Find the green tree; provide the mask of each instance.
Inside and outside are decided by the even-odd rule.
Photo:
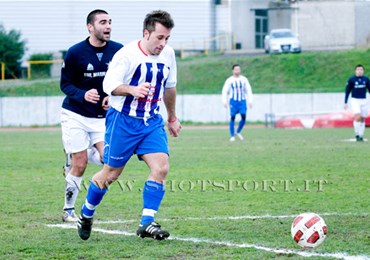
[[[14,30],[10,30],[8,33],[0,23],[0,62],[4,62],[6,64],[5,69],[5,78],[15,78],[20,76],[21,70],[21,58],[23,57],[25,50],[26,40],[21,40],[21,32]]]

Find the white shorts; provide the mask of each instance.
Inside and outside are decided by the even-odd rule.
[[[91,147],[95,144],[104,141],[105,125],[105,118],[91,118],[85,117],[71,111],[62,108],[61,113],[61,117],[62,139],[64,147],[66,153],[74,153],[78,152],[83,151]]]
[[[351,98],[350,103],[351,101],[351,109],[354,114],[360,114],[362,115],[360,116],[364,118],[368,116],[368,106],[367,99],[365,99]]]

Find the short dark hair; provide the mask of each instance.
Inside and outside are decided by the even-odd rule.
[[[168,29],[172,29],[174,26],[174,22],[171,16],[168,12],[161,10],[156,10],[149,13],[147,14],[144,20],[143,25],[143,32],[146,28],[149,32],[153,32],[155,30],[155,26],[156,22],[160,23],[161,24]]]
[[[364,69],[365,70],[364,66],[361,64],[357,64],[359,65],[356,65],[355,69],[359,68],[360,67]]]
[[[236,67],[240,67],[240,65],[239,64],[235,64],[232,66],[232,70]]]
[[[95,16],[98,14],[107,14],[109,13],[104,10],[100,9],[96,9],[92,11],[88,14],[86,21],[86,24],[93,24],[95,20]]]

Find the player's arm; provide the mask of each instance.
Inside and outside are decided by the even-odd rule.
[[[246,89],[247,97],[248,105],[251,109],[252,108],[253,100],[253,94],[251,86],[248,79],[246,81]]]
[[[111,93],[111,95],[116,96],[128,96],[130,95],[136,97],[142,98],[148,95],[149,93],[150,87],[150,83],[146,82],[137,86],[133,86],[126,84],[121,84],[116,87]]]
[[[76,76],[75,75],[76,70],[73,64],[77,64],[74,61],[74,56],[72,53],[68,52],[67,53],[63,63],[61,71],[61,77],[60,88],[62,92],[70,98],[82,103],[83,103],[86,91],[81,89],[77,87],[73,84],[73,80]]]
[[[228,102],[227,101],[229,100],[227,100],[229,92],[230,84],[229,85],[228,80],[226,80],[222,89],[222,102],[225,108],[229,107],[228,106]]]
[[[181,125],[177,118],[176,113],[175,106],[176,108],[176,90],[175,86],[170,88],[166,88],[164,92],[163,100],[166,107],[167,113],[167,126],[171,136],[175,137],[179,136]]]
[[[353,87],[353,83],[352,85],[351,81],[350,79],[347,83],[345,90],[344,106],[345,111],[348,107],[348,103],[347,105],[348,101],[349,95],[351,92]]]

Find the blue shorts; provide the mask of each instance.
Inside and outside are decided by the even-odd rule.
[[[164,123],[162,117],[158,114],[147,120],[146,125],[143,119],[135,118],[119,112],[113,108],[110,108],[107,113],[106,118],[106,128],[104,149],[103,158],[104,163],[115,168],[123,167],[131,157],[133,154],[137,154],[140,160],[142,155],[152,153],[156,153],[160,152],[169,154],[168,149],[168,142],[166,132],[164,128]]]
[[[235,116],[240,113],[241,114],[246,114],[247,110],[246,101],[247,100],[239,101],[230,100],[230,116]]]

